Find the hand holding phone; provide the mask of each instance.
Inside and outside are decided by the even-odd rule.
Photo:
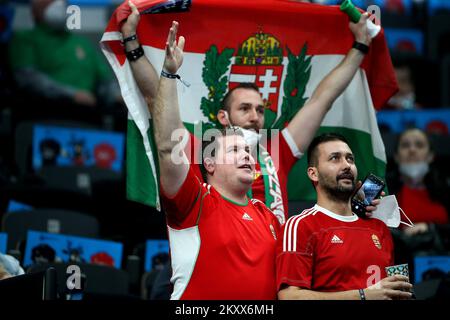
[[[354,213],[363,218],[367,217],[366,216],[366,207],[371,205],[372,201],[378,197],[379,197],[383,190],[385,185],[384,181],[372,174],[369,174],[364,180],[361,186],[354,194],[351,200],[352,210]]]

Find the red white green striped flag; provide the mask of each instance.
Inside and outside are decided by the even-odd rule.
[[[220,101],[227,90],[238,82],[256,82],[269,106],[266,110],[266,128],[282,128],[305,103],[321,80],[343,59],[354,41],[353,35],[348,27],[348,17],[335,6],[326,6],[286,0],[191,0],[162,1],[158,0],[134,0],[137,6],[142,15],[137,33],[146,55],[157,70],[161,70],[164,57],[164,46],[171,21],[176,20],[180,23],[179,34],[186,38],[184,63],[178,74],[192,84],[188,89],[179,83],[179,99],[182,118],[189,130],[195,122],[215,123],[215,115],[220,106]],[[361,67],[346,90],[335,102],[322,123],[319,133],[332,131],[344,134],[349,140],[355,155],[361,178],[369,171],[383,178],[385,171],[386,159],[384,146],[377,126],[374,107],[379,108],[397,91],[397,85],[383,31],[372,42],[370,50]],[[120,23],[126,19],[130,11],[126,2],[115,11],[101,40],[102,48],[118,79],[123,97],[128,109],[127,164],[127,194],[129,199],[159,207],[157,181],[157,164],[152,153],[150,116],[144,100],[137,87],[121,43]],[[315,193],[306,175],[306,156],[295,165],[290,174],[288,189],[290,200],[315,200]]]

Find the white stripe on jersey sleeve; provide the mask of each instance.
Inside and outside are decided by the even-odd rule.
[[[290,217],[286,223],[285,232],[284,230],[283,247],[283,251],[287,251],[291,246],[291,239],[292,225],[295,220],[296,220],[306,212],[307,211],[312,209],[306,209],[308,210],[304,210],[301,214],[294,216]]]
[[[291,251],[295,251],[296,247],[297,233],[298,222],[305,217],[311,214],[313,214],[317,211],[314,208],[306,209],[300,214],[289,218],[286,224],[283,237],[283,252]]]
[[[294,226],[293,245],[292,251],[296,252],[297,248],[297,237],[298,225],[301,220],[307,216],[312,215],[313,215],[318,211],[316,210],[311,210],[306,214],[302,216],[298,219],[296,221]]]

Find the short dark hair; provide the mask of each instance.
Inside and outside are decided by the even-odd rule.
[[[208,146],[213,145],[211,155],[213,157],[215,157],[215,151],[218,147],[219,146],[217,140],[218,137],[223,137],[237,135],[244,137],[242,130],[238,128],[218,128],[214,130],[216,130],[216,134],[215,134],[211,136],[211,140],[207,140],[202,137],[202,145],[200,157],[201,161],[200,166],[201,171],[204,182],[207,182],[207,171],[204,165],[204,161],[203,157],[204,155],[204,151]]]
[[[221,103],[222,109],[230,113],[230,107],[232,95],[235,90],[240,89],[246,89],[256,91],[257,93],[261,93],[259,92],[259,88],[255,83],[247,82],[241,82],[235,87],[229,90],[225,95]]]
[[[341,141],[349,145],[349,144],[345,137],[339,133],[335,133],[331,132],[332,133],[325,133],[315,137],[310,144],[307,151],[307,155],[308,167],[317,166],[318,162],[318,146],[321,144],[331,141]]]

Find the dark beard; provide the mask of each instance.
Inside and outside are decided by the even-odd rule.
[[[322,177],[319,172],[319,182],[324,190],[333,201],[347,203],[353,194],[355,190],[355,182],[353,177],[352,182],[352,187],[350,188],[344,187],[339,184],[340,176],[336,177],[336,184],[331,183],[328,178]]]

